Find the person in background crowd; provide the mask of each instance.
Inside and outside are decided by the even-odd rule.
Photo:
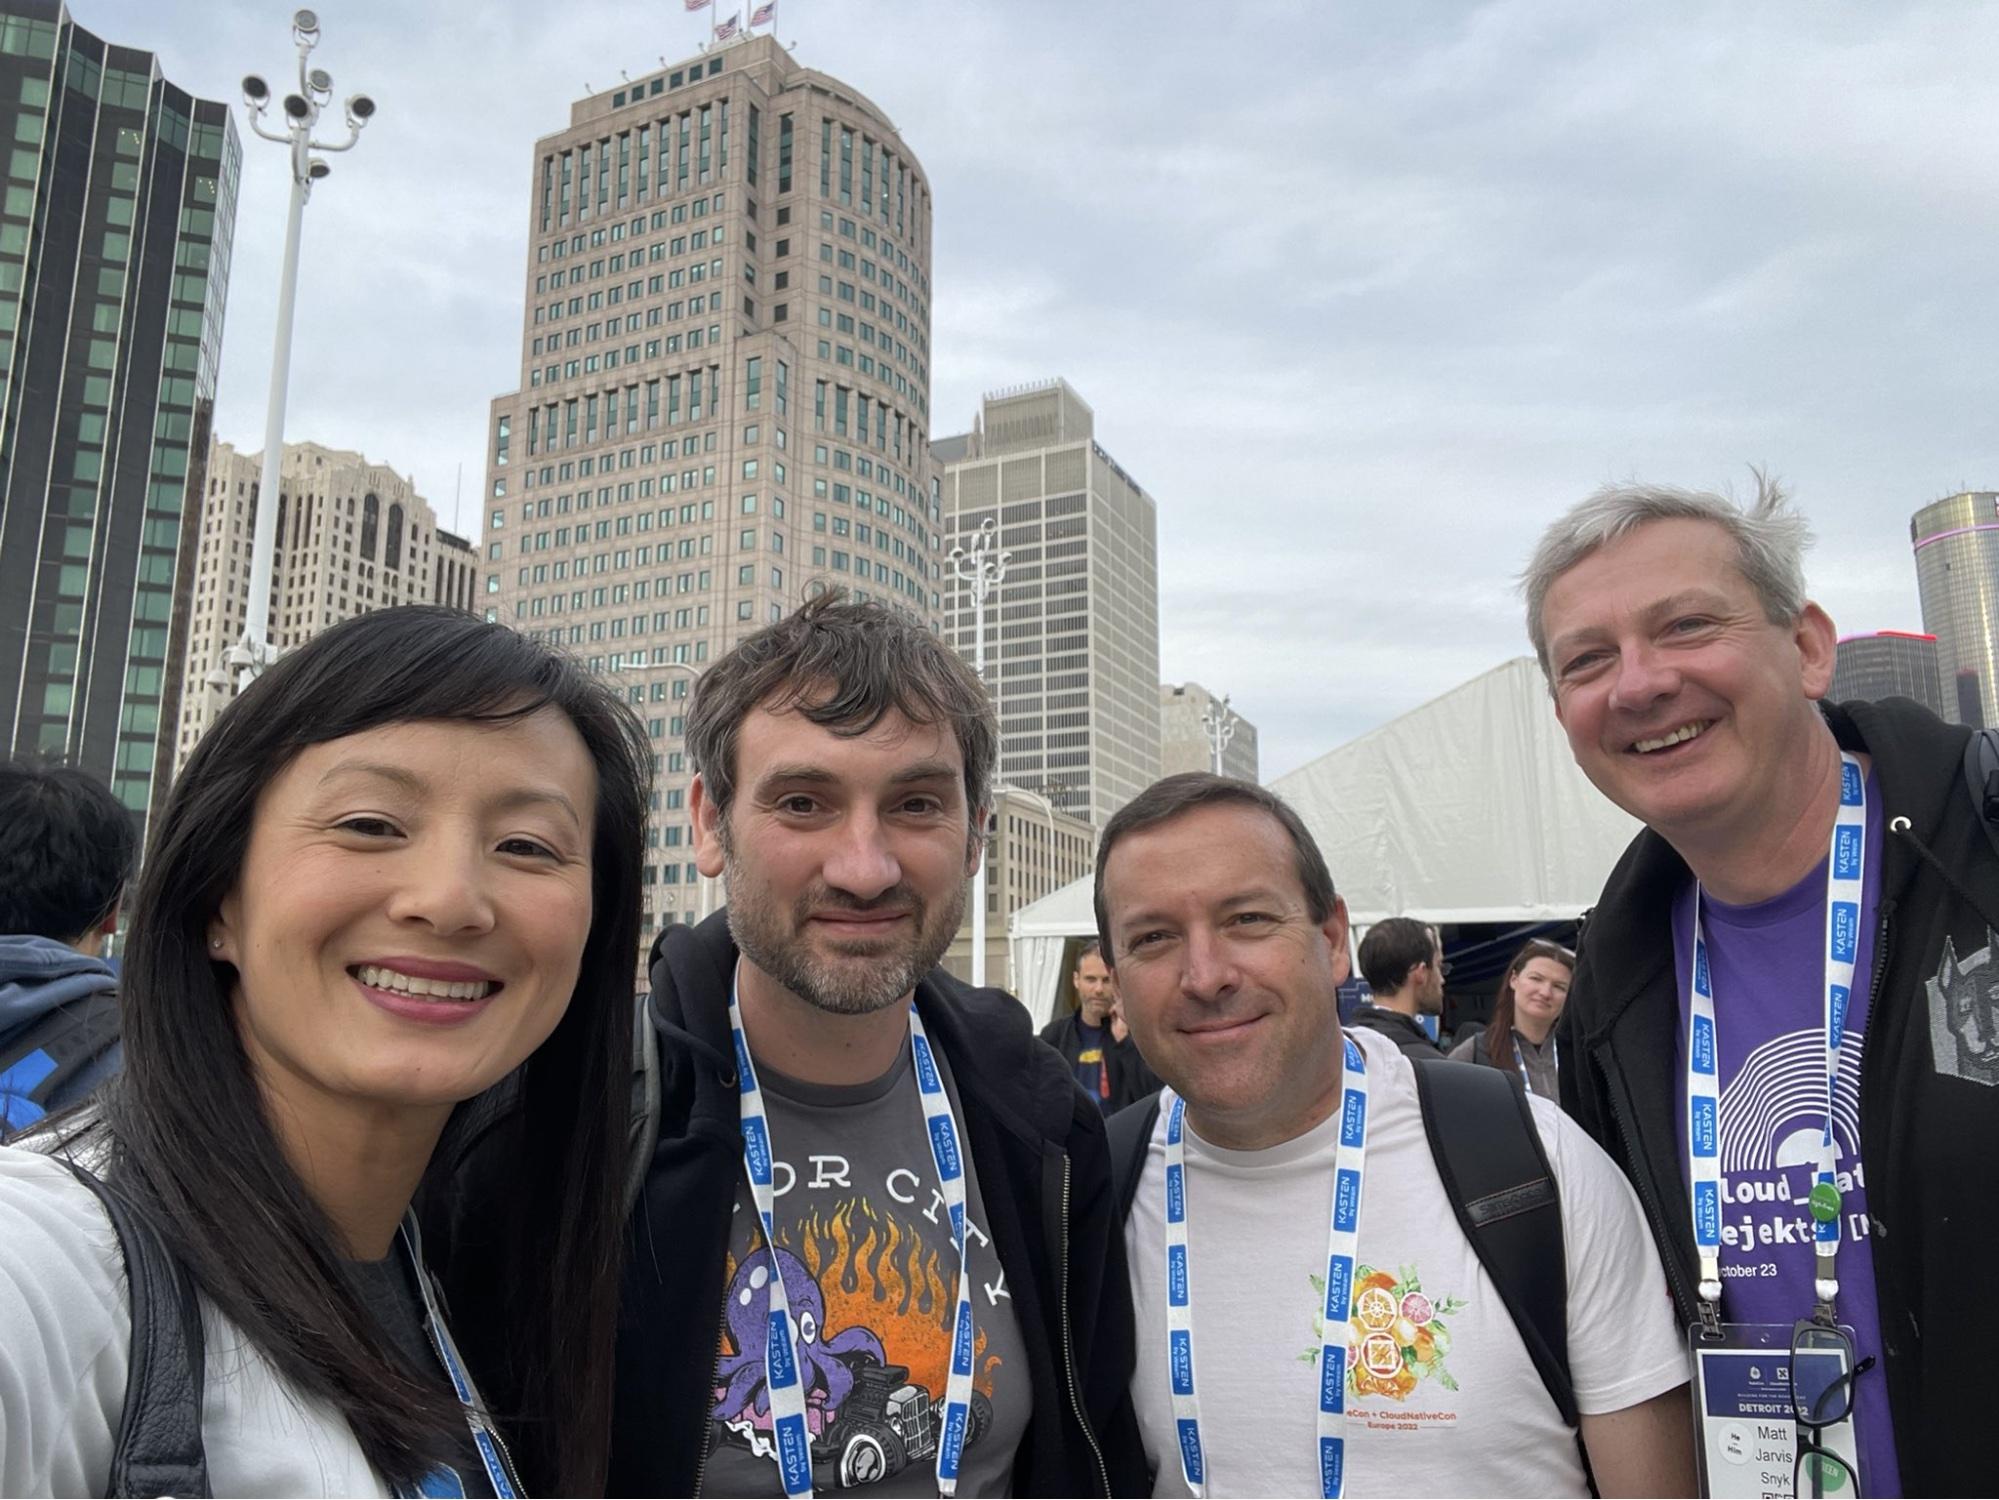
[[[1523,578],[1528,628],[1577,764],[1608,798],[1646,825],[1619,862],[1584,927],[1563,1036],[1563,1101],[1640,1186],[1683,1322],[1851,1326],[1855,1378],[1835,1394],[1853,1407],[1861,1494],[1974,1494],[1990,1490],[1991,1383],[1974,1353],[1999,1345],[1999,1303],[1981,1288],[1999,1233],[1999,1201],[1990,1190],[1999,1114],[1999,858],[1964,773],[1969,732],[1903,699],[1824,705],[1836,656],[1834,623],[1807,595],[1801,559],[1809,531],[1777,486],[1761,478],[1748,509],[1716,495],[1649,486],[1609,487],[1573,508],[1545,531]],[[1854,1489],[1818,1465],[1827,1494]]]
[[[1159,1081],[1148,1069],[1127,1034],[1120,1036],[1117,1024],[1118,1003],[1109,969],[1103,961],[1097,941],[1091,939],[1083,944],[1072,976],[1078,1004],[1074,1011],[1050,1023],[1041,1033],[1041,1039],[1058,1050],[1070,1064],[1078,1083],[1108,1115],[1159,1088]]]
[[[1347,1494],[1587,1495],[1578,1435],[1602,1495],[1690,1495],[1694,1482],[1684,1355],[1638,1204],[1610,1160],[1555,1106],[1506,1098],[1498,1122],[1530,1136],[1554,1182],[1560,1220],[1549,1228],[1564,1275],[1567,1366],[1581,1431],[1567,1424],[1498,1291],[1462,1228],[1429,1143],[1418,1097],[1418,1072],[1433,1090],[1461,1089],[1471,1070],[1413,1064],[1378,1033],[1342,1034],[1336,993],[1348,970],[1346,913],[1318,848],[1293,809],[1263,787],[1196,772],[1157,782],[1109,820],[1096,860],[1095,913],[1136,1038],[1169,1087],[1147,1121],[1138,1108],[1111,1122],[1115,1141],[1136,1118],[1142,1155],[1127,1225],[1139,1331],[1135,1397],[1156,1495],[1187,1495],[1197,1480],[1211,1496],[1326,1494],[1325,1443],[1343,1444],[1334,1462]],[[1332,1418],[1321,1415],[1325,1371],[1344,1394]]]
[[[116,924],[137,851],[137,832],[130,813],[99,780],[78,769],[16,761],[0,765],[0,1138],[88,1096],[118,1065],[116,978],[102,954]]]
[[[1432,926],[1407,917],[1393,917],[1374,925],[1363,939],[1358,952],[1359,967],[1372,992],[1373,1000],[1358,1007],[1349,1024],[1355,1028],[1374,1031],[1389,1037],[1402,1052],[1413,1058],[1440,1058],[1445,1051],[1417,1022],[1418,1015],[1440,1016],[1449,966],[1442,958],[1440,936]]]
[[[1131,1318],[1101,1113],[1009,996],[960,984],[938,965],[960,923],[990,795],[998,732],[988,696],[966,663],[914,618],[829,591],[734,646],[696,681],[687,721],[696,863],[725,882],[729,906],[698,926],[669,925],[654,948],[648,1009],[659,1058],[645,1101],[657,1138],[634,1208],[618,1350],[610,1486],[614,1494],[934,1493],[954,1482],[958,1496],[1130,1493],[1143,1474],[1129,1400]],[[506,1134],[470,1163],[461,1220],[517,1213]]]
[[[1448,1054],[1451,1058],[1517,1071],[1528,1088],[1543,1098],[1558,1102],[1559,1045],[1553,1033],[1567,1000],[1574,964],[1573,952],[1549,941],[1530,940],[1516,953],[1501,980],[1489,1024],[1457,1043]]]
[[[218,717],[166,797],[133,906],[123,977],[125,1064],[97,1100],[0,1151],[0,1494],[458,1495],[601,1492],[608,1431],[630,1055],[629,971],[638,936],[648,741],[621,700],[569,659],[459,611],[418,607],[373,612],[334,626],[282,657]],[[535,1379],[486,1406],[458,1363],[408,1206],[457,1107],[516,1071],[533,1127],[509,1163],[516,1210],[499,1235],[507,1293],[479,1306],[452,1304],[461,1323],[497,1328]],[[166,1263],[125,1261],[108,1204],[154,1233]],[[148,1308],[171,1328],[193,1327],[197,1359],[162,1365],[162,1345],[139,1329]],[[196,1444],[185,1433],[177,1391],[200,1413]],[[131,1379],[143,1336],[149,1378]]]

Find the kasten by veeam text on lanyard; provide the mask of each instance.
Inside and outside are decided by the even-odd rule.
[[[1343,1037],[1344,1064],[1339,1133],[1331,1207],[1318,1400],[1317,1461],[1323,1497],[1334,1500],[1343,1495],[1346,1475],[1345,1392],[1352,1291],[1357,1261],[1357,1235],[1361,1208],[1369,1092],[1364,1059],[1354,1040]],[[1184,1479],[1196,1498],[1206,1494],[1207,1454],[1201,1428],[1194,1355],[1193,1288],[1188,1240],[1188,1201],[1185,1159],[1185,1102],[1169,1087],[1161,1093],[1166,1115],[1165,1235],[1169,1385]],[[1260,1442],[1258,1434],[1244,1433],[1244,1444]]]
[[[765,1104],[747,1042],[734,979],[732,975],[728,1012],[738,1064],[744,1161],[770,1264],[769,1334],[765,1344],[766,1386],[780,1477],[788,1498],[813,1494],[806,1396],[797,1355],[796,1330],[776,1253],[774,1217],[774,1154]],[[954,1331],[941,1428],[937,1436],[936,1478],[939,1496],[954,1497],[969,1423],[974,1357],[974,1321],[968,1271],[967,1188],[960,1136],[935,1058],[914,1002],[908,1007],[912,1060],[940,1191],[946,1200],[958,1261]]]
[[[1836,1148],[1833,1131],[1834,1094],[1857,956],[1865,860],[1866,780],[1857,756],[1843,752],[1839,803],[1828,855],[1823,1030],[1825,1066],[1825,1118],[1817,1171],[1807,1202],[1815,1223],[1816,1317],[1831,1324],[1838,1288],[1836,1273],[1841,1197],[1835,1178]],[[1722,1217],[1720,1196],[1718,1038],[1712,976],[1701,920],[1702,893],[1696,885],[1687,1046],[1687,1117],[1690,1189],[1694,1235],[1699,1258],[1701,1313],[1705,1328],[1718,1332],[1721,1294],[1720,1266]]]

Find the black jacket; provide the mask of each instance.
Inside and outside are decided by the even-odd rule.
[[[1982,1080],[1964,1075],[1949,1005],[1951,996],[1977,1018],[1958,1027],[1990,1044],[1998,1017],[1999,863],[1966,793],[1961,762],[1969,730],[1944,723],[1910,701],[1828,706],[1825,714],[1842,748],[1871,755],[1883,803],[1880,898],[1861,1085],[1860,1115],[1884,1363],[1904,1494],[1988,1493],[1991,1467],[1980,1434],[1991,1419],[1992,1382],[1975,1352],[1999,1344],[1999,1304],[1991,1294],[1993,1249],[1999,1237],[1993,1154],[1999,1131],[1999,1057]],[[1697,1261],[1680,1152],[1675,1076],[1680,1011],[1670,909],[1691,872],[1666,842],[1648,829],[1626,851],[1585,925],[1573,987],[1563,1020],[1562,1100],[1634,1182],[1658,1243],[1681,1322],[1696,1318]]]
[[[1136,1350],[1121,1227],[1115,1205],[1102,1117],[1054,1055],[1037,1045],[1022,1006],[1002,992],[965,987],[939,969],[917,986],[916,1000],[928,1034],[949,1060],[991,1232],[1028,1354],[1032,1407],[1012,1481],[1020,1495],[1145,1494],[1148,1476],[1128,1389]],[[743,1173],[737,1078],[727,1018],[727,991],[737,954],[723,912],[694,928],[670,926],[653,950],[651,1012],[660,1043],[659,1137],[643,1193],[633,1215],[618,1342],[611,1494],[693,1495],[705,1465],[726,1287],[723,1274],[737,1181]]]
[[[1413,1059],[1445,1057],[1447,1052],[1421,1028],[1415,1020],[1399,1012],[1371,1004],[1363,1004],[1357,1008],[1347,1026],[1373,1030],[1387,1037],[1407,1056]]]
[[[1102,1112],[1107,1116],[1160,1089],[1163,1083],[1145,1063],[1135,1044],[1128,1035],[1122,1042],[1114,1038],[1108,1023],[1100,1029],[1103,1065],[1108,1075],[1109,1098],[1097,1101]],[[1083,1050],[1079,1012],[1072,1012],[1053,1021],[1041,1031],[1040,1038],[1060,1053],[1069,1064],[1072,1077]]]

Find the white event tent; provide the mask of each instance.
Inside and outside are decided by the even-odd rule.
[[[1523,923],[1574,918],[1594,903],[1613,865],[1639,829],[1637,822],[1605,799],[1576,768],[1535,660],[1517,657],[1268,784],[1304,818],[1324,854],[1357,931],[1394,914],[1440,923]],[[1085,877],[1018,911],[1009,928],[1009,944],[1014,990],[1040,1025],[1049,1018],[1060,989],[1066,944],[1095,933],[1091,878]]]

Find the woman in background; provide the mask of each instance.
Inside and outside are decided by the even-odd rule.
[[[1500,982],[1493,1014],[1487,1026],[1455,1046],[1448,1056],[1518,1072],[1529,1091],[1558,1103],[1559,1047],[1553,1033],[1567,999],[1574,966],[1574,954],[1568,949],[1544,940],[1530,940],[1516,953]]]

